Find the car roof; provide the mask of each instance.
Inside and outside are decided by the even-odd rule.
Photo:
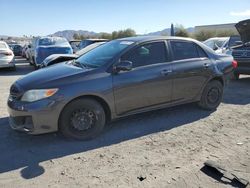
[[[109,39],[98,39],[92,38],[90,39],[85,39],[81,41],[107,41]]]
[[[117,40],[125,41],[140,42],[145,42],[155,40],[169,40],[173,39],[172,40],[176,39],[181,40],[191,41],[195,41],[197,42],[196,40],[189,38],[182,37],[168,36],[138,36],[134,37],[130,37],[118,39]]]

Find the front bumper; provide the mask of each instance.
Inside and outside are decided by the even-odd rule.
[[[62,107],[60,103],[50,99],[45,99],[38,101],[30,103],[14,100],[9,97],[8,101],[9,123],[12,129],[19,131],[23,131],[28,133],[31,134],[41,134],[45,133],[54,132],[58,130],[58,121]]]

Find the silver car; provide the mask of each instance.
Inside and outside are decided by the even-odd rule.
[[[15,69],[14,56],[13,52],[12,51],[9,46],[8,46],[6,42],[2,41],[0,41],[0,68],[8,67],[14,69]]]

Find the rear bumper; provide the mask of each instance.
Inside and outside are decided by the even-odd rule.
[[[234,72],[238,74],[250,74],[250,58],[246,58],[248,59],[236,59],[237,63],[238,61],[238,66],[235,70]]]
[[[6,59],[1,59],[0,62],[0,68],[7,68],[10,67],[8,68],[15,67],[14,59],[12,58],[8,58]]]

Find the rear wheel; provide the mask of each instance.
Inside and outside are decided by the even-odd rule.
[[[216,110],[216,109],[219,105],[221,102],[223,94],[223,87],[222,83],[216,80],[213,80],[208,83],[203,91],[200,102],[199,101],[199,106],[204,109],[209,110]]]
[[[81,140],[88,140],[93,138],[97,136],[103,129],[105,125],[105,113],[103,107],[96,101],[95,100],[86,98],[87,99],[78,99],[68,104],[65,108],[61,114],[59,122],[59,129],[62,133],[64,136],[73,138]]]
[[[235,80],[239,80],[240,74],[236,73],[233,74],[233,79]]]

